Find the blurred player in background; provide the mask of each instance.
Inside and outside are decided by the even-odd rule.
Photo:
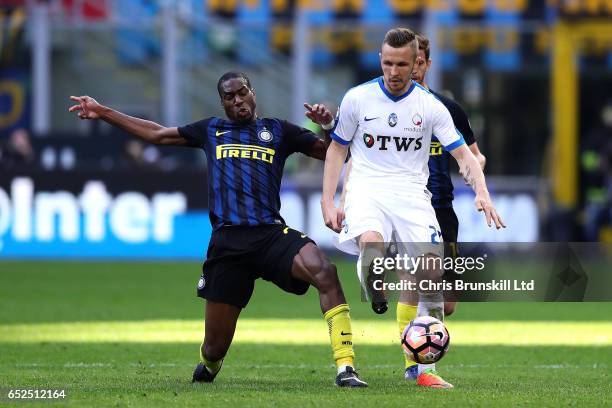
[[[341,104],[336,125],[331,135],[333,140],[327,152],[324,174],[322,202],[323,217],[327,226],[339,233],[339,248],[350,253],[359,253],[358,272],[364,282],[360,265],[370,268],[374,258],[383,258],[387,250],[384,245],[394,237],[396,241],[406,243],[427,243],[425,252],[415,251],[411,256],[421,254],[430,259],[442,257],[442,236],[427,186],[429,176],[428,161],[433,134],[458,162],[460,170],[467,183],[474,188],[476,209],[485,213],[487,225],[494,223],[498,229],[504,226],[491,201],[479,162],[465,145],[463,137],[456,130],[449,112],[437,98],[424,88],[411,80],[418,49],[417,37],[410,29],[398,28],[386,32],[381,51],[381,64],[383,76],[348,91]],[[418,316],[428,315],[444,320],[444,301],[441,291],[419,291]],[[343,163],[350,145],[352,157],[351,173],[346,188],[346,201],[344,210],[335,207],[334,197]],[[417,385],[439,388],[452,388],[451,384],[442,379],[437,373],[434,365],[418,365]],[[416,271],[431,280],[441,278],[443,271],[435,266],[429,270]],[[376,301],[372,305],[379,314],[387,310],[386,302]],[[345,210],[345,228],[341,228]]]
[[[276,118],[259,118],[256,113],[255,91],[244,73],[228,72],[219,79],[217,88],[227,119],[212,117],[181,127],[165,127],[153,122],[126,115],[102,105],[89,96],[71,97],[77,104],[69,108],[82,119],[101,119],[143,140],[154,144],[187,146],[203,149],[207,157],[210,218],[213,230],[202,275],[198,283],[198,296],[206,299],[205,318],[205,335],[201,350],[201,361],[194,371],[192,381],[197,382],[212,382],[220,370],[225,356],[231,344],[240,312],[248,303],[253,292],[255,279],[262,278],[272,282],[285,291],[301,295],[313,284],[319,292],[321,309],[327,322],[337,369],[336,384],[343,387],[366,387],[367,383],[359,379],[354,369],[354,357],[349,309],[337,276],[336,268],[310,238],[286,225],[279,212],[281,179],[286,158],[295,151],[324,161],[329,142],[320,139],[310,131]],[[329,132],[335,122],[333,117],[324,105],[306,105],[306,116]]]

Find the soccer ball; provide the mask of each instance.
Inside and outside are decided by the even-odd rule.
[[[402,334],[401,339],[401,344],[403,349],[410,359],[421,364],[431,364],[440,360],[445,354],[449,348],[450,336],[444,324],[439,320],[430,316],[422,316],[416,318],[407,325]]]

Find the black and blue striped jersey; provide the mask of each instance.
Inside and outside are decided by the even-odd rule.
[[[307,152],[318,139],[314,133],[283,120],[272,118],[261,118],[247,124],[239,124],[229,120],[212,117],[178,128],[180,135],[187,140],[189,146],[202,148],[205,152],[208,164],[208,187],[209,217],[214,230],[223,226],[279,224],[285,222],[280,215],[280,188],[284,165],[287,157],[294,152]]]
[[[450,153],[444,149],[442,145],[436,137],[432,136],[430,152],[430,157],[428,162],[429,172],[429,177],[427,187],[432,194],[432,206],[435,208],[451,207],[454,198],[453,191],[454,190],[450,174]],[[443,103],[450,113],[456,129],[460,132],[468,146],[476,142],[475,137],[470,125],[467,115],[461,106],[455,101],[440,94],[430,90],[431,93]]]

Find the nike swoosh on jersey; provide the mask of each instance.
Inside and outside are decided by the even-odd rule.
[[[232,131],[221,131],[217,130],[215,134],[217,136],[219,136],[230,132]]]
[[[353,334],[349,332],[346,333],[342,331],[341,332],[340,334],[343,336],[349,335]]]
[[[379,119],[379,117],[374,117],[370,118],[364,117],[364,121],[367,121],[365,122],[377,119]]]

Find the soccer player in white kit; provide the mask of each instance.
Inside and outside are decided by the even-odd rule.
[[[429,153],[432,134],[436,137],[458,162],[460,171],[476,193],[475,204],[478,211],[484,211],[488,226],[493,222],[498,229],[505,226],[493,206],[480,165],[455,128],[450,114],[443,104],[424,88],[410,80],[419,45],[414,34],[410,29],[397,28],[389,31],[385,36],[380,54],[383,76],[349,90],[342,100],[325,163],[321,204],[324,221],[328,227],[339,233],[339,248],[346,252],[361,255],[357,270],[360,274],[360,263],[369,266],[374,257],[383,257],[387,249],[384,244],[392,241],[408,243],[431,243],[422,255],[428,258],[441,257],[443,253],[442,236],[431,201],[431,193],[427,190]],[[429,315],[443,320],[444,302],[441,291],[419,292],[418,316]],[[341,171],[350,145],[353,166],[346,187],[345,209],[335,207],[334,198]],[[418,385],[439,388],[452,388],[451,384],[442,379],[437,373],[434,365],[419,365]],[[425,277],[438,278],[442,275],[442,269],[434,269],[423,271]]]

